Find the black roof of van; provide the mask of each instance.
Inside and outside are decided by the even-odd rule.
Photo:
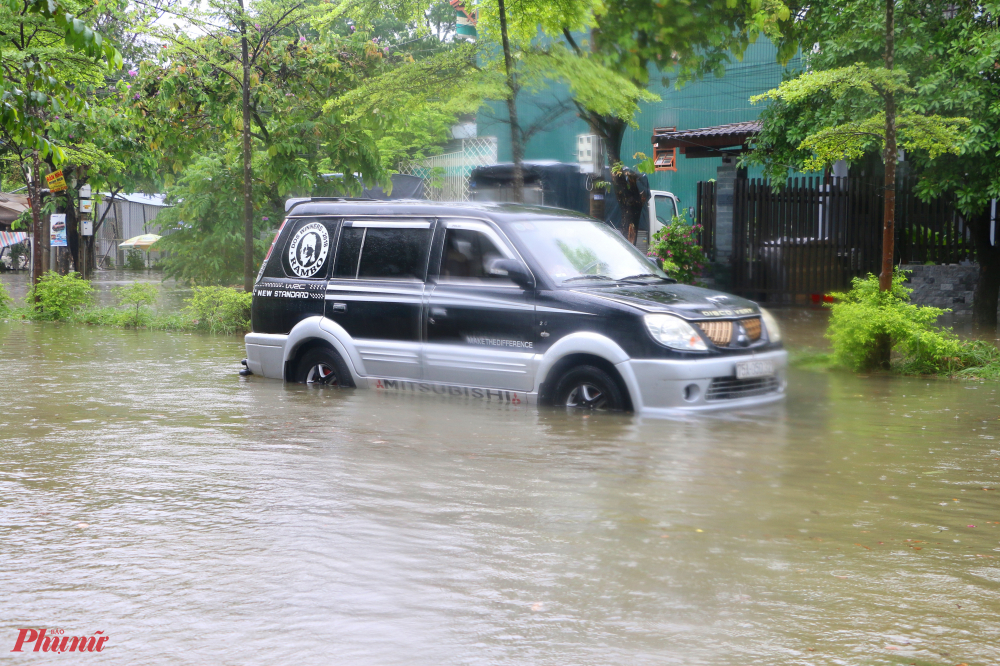
[[[585,215],[575,211],[545,206],[495,202],[443,202],[412,200],[387,201],[338,198],[310,198],[312,199],[289,200],[287,216],[353,216],[376,217],[389,216],[448,217],[467,216],[490,219],[497,222],[526,221],[543,217],[591,219]]]

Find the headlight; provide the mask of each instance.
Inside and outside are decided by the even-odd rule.
[[[685,321],[675,316],[660,314],[644,315],[644,322],[651,336],[659,343],[672,348],[691,351],[706,351],[707,347],[704,341],[691,325]]]
[[[771,342],[780,342],[782,338],[781,337],[780,327],[772,314],[763,308],[760,308],[760,313],[768,335],[768,340]]]

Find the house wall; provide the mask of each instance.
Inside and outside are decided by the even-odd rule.
[[[749,104],[749,96],[765,92],[781,83],[784,68],[775,61],[776,49],[765,39],[748,48],[742,61],[729,63],[722,78],[711,76],[679,88],[669,81],[666,86],[659,75],[653,75],[649,89],[661,98],[660,102],[642,103],[635,119],[637,126],[628,130],[623,141],[622,154],[630,166],[636,162],[630,159],[637,151],[652,155],[652,133],[654,128],[675,126],[679,129],[691,129],[757,119],[761,108]],[[567,111],[558,119],[547,124],[547,130],[536,133],[527,143],[525,159],[575,162],[576,135],[590,132],[588,126],[577,117],[571,105],[567,105]],[[680,197],[682,208],[694,207],[697,182],[716,178],[716,169],[723,164],[721,159],[708,158],[688,159],[679,155],[677,172],[657,172],[649,177],[652,189],[668,190]],[[478,136],[496,135],[499,143],[498,158],[502,163],[511,161],[509,126],[504,102],[490,102],[477,114]],[[523,92],[518,99],[519,121],[528,126],[552,107],[570,100],[568,89],[560,84],[535,93]],[[797,56],[787,68],[794,71],[802,67]],[[758,170],[750,170],[749,177],[760,177]]]

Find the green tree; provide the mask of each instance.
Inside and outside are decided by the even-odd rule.
[[[335,106],[328,102],[363,88],[368,81],[395,66],[385,49],[357,31],[332,29],[274,36],[256,61],[250,102],[254,219],[249,235],[254,247],[252,260],[255,266],[266,247],[259,235],[281,217],[284,197],[300,195],[333,195],[359,191],[363,182],[388,182],[385,153],[396,158],[418,145],[423,131],[446,131],[448,126],[427,106],[421,107],[421,115],[407,123],[386,108],[365,111],[351,105]],[[175,207],[161,214],[160,221],[181,229],[156,245],[172,253],[164,263],[167,274],[198,282],[234,284],[235,257],[243,257],[241,273],[245,281],[245,206],[236,211],[233,204],[244,187],[241,85],[220,70],[208,56],[221,40],[203,36],[196,55],[188,43],[166,49],[158,62],[143,63],[137,85],[138,107],[145,116],[145,131],[152,148],[170,168],[163,178]],[[222,49],[214,57],[225,58]]]
[[[894,128],[911,167],[921,176],[917,191],[927,199],[947,193],[954,194],[972,232],[980,265],[980,278],[975,297],[974,316],[977,322],[995,328],[1000,279],[1000,251],[990,244],[987,203],[1000,194],[1000,173],[994,157],[1000,148],[1000,110],[994,102],[1000,95],[1000,75],[994,65],[1000,55],[1000,33],[995,26],[1000,7],[996,2],[955,3],[935,0],[928,2],[898,1],[887,6],[880,0],[859,0],[846,6],[832,1],[789,6],[799,19],[780,27],[779,42],[786,53],[798,44],[807,45],[805,58],[810,71],[767,95],[772,102],[762,114],[764,128],[750,161],[762,164],[777,183],[786,178],[789,169],[816,168],[840,157],[853,162],[882,151],[886,168],[887,208],[895,191],[890,178],[897,152],[887,139]],[[886,34],[888,7],[895,36],[889,68]],[[884,250],[892,251],[891,225],[894,215],[887,209]],[[880,277],[884,286],[887,273],[884,267]]]
[[[129,285],[115,287],[113,291],[120,305],[135,308],[123,321],[124,325],[138,328],[148,319],[149,307],[155,304],[158,294],[156,287],[152,284],[136,282]]]
[[[182,59],[197,72],[198,76],[223,81],[216,89],[228,89],[230,99],[236,93],[237,116],[227,118],[231,129],[238,133],[242,143],[242,189],[244,250],[243,283],[245,291],[251,291],[254,276],[253,141],[253,126],[263,129],[264,124],[260,117],[261,74],[258,70],[261,62],[274,52],[272,41],[282,35],[286,35],[305,19],[308,11],[304,1],[283,2],[271,0],[209,0],[205,3],[192,3],[182,16],[205,36],[194,38],[181,31],[161,31],[159,36],[173,43],[172,55]]]
[[[55,165],[66,161],[66,151],[47,137],[48,125],[55,115],[67,112],[86,113],[86,90],[100,83],[101,68],[116,69],[123,63],[120,53],[80,17],[92,12],[95,6],[73,0],[28,0],[24,2],[5,0],[0,6],[0,128],[3,134],[5,150],[19,161],[28,186],[33,222],[34,283],[40,278],[43,267],[42,248],[41,192],[42,160],[50,157]]]
[[[777,0],[742,2],[735,0],[616,0],[595,11],[596,23],[585,42],[577,39],[570,24],[562,26],[562,34],[576,56],[574,60],[563,58],[559,69],[572,88],[580,116],[605,143],[610,164],[620,167],[612,170],[612,181],[622,214],[623,229],[633,241],[644,204],[638,185],[639,175],[635,169],[624,168],[621,147],[626,129],[632,124],[650,78],[658,73],[675,76],[681,83],[710,72],[722,77],[724,64],[733,56],[739,58],[747,46],[761,35],[776,32],[778,23],[789,18],[788,9]],[[590,76],[577,78],[577,71],[590,71]]]

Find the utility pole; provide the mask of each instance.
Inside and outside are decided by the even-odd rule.
[[[78,251],[78,255],[80,262],[79,270],[84,279],[91,279],[93,268],[92,263],[91,248],[93,244],[93,200],[91,196],[91,187],[88,183],[78,188],[79,198],[79,215],[78,213],[80,236],[79,234],[80,244]],[[81,168],[81,180],[86,180],[87,170],[85,166]]]

